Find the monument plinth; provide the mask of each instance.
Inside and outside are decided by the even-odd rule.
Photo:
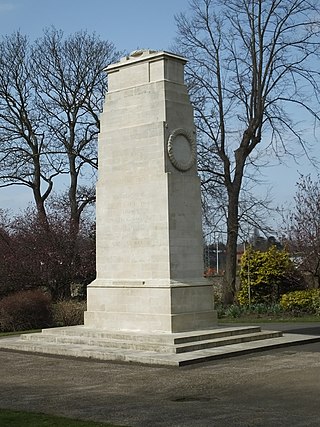
[[[138,51],[107,68],[109,87],[101,119],[101,129],[99,139],[99,175],[97,187],[97,278],[88,288],[88,310],[85,314],[85,326],[113,330],[126,330],[150,332],[176,332],[203,329],[214,326],[217,318],[213,309],[212,288],[203,277],[203,243],[201,219],[200,183],[197,173],[195,133],[192,108],[184,81],[184,71],[185,59],[167,52]]]

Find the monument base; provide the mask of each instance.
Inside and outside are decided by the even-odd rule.
[[[201,330],[214,327],[217,323],[217,315],[213,307],[213,299],[212,286],[201,280],[194,284],[174,282],[158,284],[150,282],[146,283],[137,281],[117,282],[98,280],[88,286],[88,305],[84,320],[85,326],[90,328],[105,329],[111,331],[142,331],[148,333],[172,333]]]
[[[319,341],[320,337],[315,335],[283,334],[279,331],[266,331],[257,326],[217,327],[202,331],[174,333],[156,333],[148,334],[143,332],[123,331],[110,331],[103,329],[93,329],[83,326],[71,326],[59,328],[45,329],[40,333],[27,334],[0,339],[0,348],[13,351],[21,351],[52,355],[67,356],[109,361],[121,361],[142,363],[146,364],[179,366],[208,361],[282,347]]]

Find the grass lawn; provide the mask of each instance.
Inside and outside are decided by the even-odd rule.
[[[23,412],[18,411],[4,410],[0,409],[0,426],[3,427],[71,427],[116,427],[115,425],[104,423],[87,421],[75,420],[67,418],[35,413]]]

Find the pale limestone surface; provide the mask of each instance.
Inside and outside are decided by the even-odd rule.
[[[212,327],[216,323],[211,286],[203,279],[203,247],[201,221],[200,183],[197,175],[193,111],[184,82],[184,66],[186,62],[183,58],[166,52],[140,51],[108,67],[109,88],[101,118],[101,130],[99,140],[99,177],[97,187],[97,278],[88,288],[88,310],[85,314],[85,326],[111,330],[127,330],[149,332],[178,332]]]

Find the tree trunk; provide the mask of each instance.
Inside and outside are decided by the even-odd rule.
[[[229,191],[228,194],[229,203],[228,204],[228,208],[227,229],[228,231],[226,247],[226,263],[224,279],[223,294],[223,304],[226,305],[233,304],[236,290],[236,281],[237,259],[237,241],[239,224],[238,213],[238,209],[239,191]]]
[[[78,209],[77,197],[78,179],[78,173],[76,167],[76,155],[72,152],[68,154],[69,159],[70,181],[69,191],[70,217],[70,240],[75,241],[78,235],[79,231],[79,223],[80,219]],[[72,131],[70,139],[74,139],[74,135]]]
[[[33,194],[36,206],[38,219],[40,225],[43,229],[49,236],[50,233],[50,226],[48,220],[47,213],[45,207],[43,198],[41,196],[40,191],[38,187],[34,188],[33,189]]]

